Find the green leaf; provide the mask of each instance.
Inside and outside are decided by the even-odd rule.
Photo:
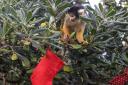
[[[26,21],[26,17],[27,19],[26,14],[26,13],[24,9],[22,8],[19,10],[17,10],[17,14],[20,19],[21,23],[25,25],[27,24]]]
[[[44,49],[40,47],[39,49],[43,55],[46,51],[44,50],[46,49]]]
[[[92,35],[96,34],[96,29],[92,29],[91,32]]]
[[[9,6],[9,7],[11,14],[14,14],[12,15],[17,16],[16,10],[11,6]]]
[[[123,17],[127,17],[128,16],[128,12],[126,12],[123,16]]]
[[[128,58],[126,54],[124,52],[122,55],[124,59],[124,60],[128,65]]]
[[[34,9],[33,13],[32,11],[32,16],[34,16],[38,13],[40,8],[35,8],[37,9]],[[46,8],[44,5],[43,8]]]
[[[57,5],[61,3],[63,1],[61,0],[56,0],[55,3]]]
[[[71,3],[61,3],[61,4],[57,6],[57,7],[60,12],[67,8],[68,7],[72,6],[71,5]]]
[[[33,40],[32,41],[32,46],[36,48],[40,48],[41,47],[40,42]]]
[[[80,17],[80,19],[86,22],[92,22],[94,21],[90,18]]]
[[[99,3],[99,7],[101,12],[105,11],[104,10],[103,7],[101,3]]]
[[[28,72],[26,73],[31,74],[33,70],[33,69],[31,69],[26,71]]]
[[[70,38],[73,38],[75,36],[75,32],[73,32],[72,34],[71,32]]]
[[[20,23],[20,18],[11,14],[9,14],[8,17],[6,15],[6,19],[7,17],[9,21],[10,19],[11,23],[13,21],[17,23]]]
[[[44,28],[41,28],[43,29],[36,29],[32,31],[32,35],[34,35],[34,34],[43,32],[48,29]]]
[[[30,11],[28,12],[26,17],[28,18],[26,19],[28,23],[32,18],[32,12]]]
[[[56,32],[51,36],[49,38],[55,39],[55,38],[60,36],[62,34],[60,32]]]
[[[53,12],[55,11],[51,8],[53,7],[48,7],[47,10],[52,16],[56,16],[56,12]]]
[[[55,77],[55,79],[61,79],[63,77],[63,73],[58,73]]]
[[[87,5],[87,9],[89,9],[91,11],[95,12],[95,11],[92,7],[88,6]]]
[[[114,8],[112,7],[111,6],[109,10],[106,14],[107,17],[113,16],[116,12]]]
[[[99,7],[97,6],[95,6],[96,17],[97,16],[101,18],[101,19],[104,18],[104,14],[101,12]]]
[[[21,62],[22,62],[22,66],[26,68],[30,68],[31,64],[30,66],[30,61],[25,57],[24,57]]]
[[[0,34],[4,37],[8,34],[9,34],[11,29],[12,29],[10,26],[9,22],[8,21],[4,19],[3,26],[3,28]]]
[[[27,69],[31,67],[31,66],[30,62],[28,58],[18,53],[16,53],[18,57],[19,56],[20,61],[21,59],[22,65],[23,67],[27,68]]]
[[[82,46],[78,44],[72,44],[70,45],[74,48],[72,49],[78,49],[82,48]]]

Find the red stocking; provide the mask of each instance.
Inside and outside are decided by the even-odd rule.
[[[63,67],[64,64],[62,60],[58,57],[57,56],[57,55],[53,53],[50,49],[47,49],[45,56],[44,56],[36,67],[33,71],[32,76],[31,74],[31,79],[32,85],[52,85],[52,81],[55,76],[59,70]]]
[[[125,68],[123,73],[114,77],[113,79],[109,81],[110,85],[125,85],[126,82],[128,82],[128,67]]]

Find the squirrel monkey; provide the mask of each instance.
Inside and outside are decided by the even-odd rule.
[[[67,12],[64,18],[64,21],[62,27],[63,36],[62,37],[63,40],[68,40],[72,32],[76,32],[76,38],[79,43],[85,42],[84,41],[84,37],[83,36],[85,28],[85,21],[84,23],[81,19],[80,21],[80,16],[85,16],[85,14],[84,7],[82,6],[74,6],[70,8]]]

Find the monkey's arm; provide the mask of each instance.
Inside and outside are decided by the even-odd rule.
[[[68,23],[70,20],[70,18],[68,14],[66,14],[64,20],[64,22],[62,28],[63,35],[62,38],[64,41],[69,39],[70,35],[70,28],[68,27]]]
[[[68,41],[70,36],[70,33],[69,29],[65,24],[64,22],[64,25],[62,27],[62,34],[63,32],[62,39],[64,41]]]
[[[66,14],[64,20],[64,22],[62,27],[62,31],[64,35],[69,36],[70,36],[70,31],[68,30],[70,30],[68,26],[68,22],[70,21],[70,18],[68,14]]]
[[[85,42],[84,41],[84,36],[85,24],[80,25],[82,24],[78,25],[77,29],[78,29],[76,32],[76,38],[79,43]]]
[[[62,31],[64,34],[65,35],[70,36],[69,28],[65,25],[63,25]]]

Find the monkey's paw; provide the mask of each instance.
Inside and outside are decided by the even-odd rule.
[[[63,35],[61,39],[63,42],[69,42],[70,39],[68,35]]]
[[[89,44],[88,41],[83,41],[82,44],[84,45],[88,45]]]

